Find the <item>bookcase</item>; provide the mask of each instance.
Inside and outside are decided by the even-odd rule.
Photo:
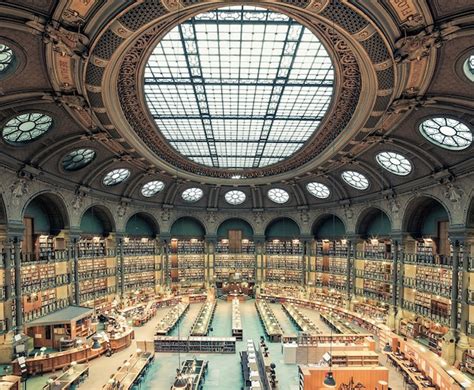
[[[195,239],[184,240],[172,239],[170,246],[170,270],[171,280],[173,283],[186,282],[204,282],[205,276],[205,262],[204,241]]]
[[[416,268],[416,289],[425,292],[429,292],[446,297],[450,297],[452,288],[452,271],[446,268],[434,267],[422,265],[418,265]]]
[[[301,283],[303,279],[303,258],[299,255],[266,255],[266,281],[273,282]]]
[[[82,236],[78,243],[78,264],[79,294],[81,305],[97,306],[106,302],[116,293],[116,278],[117,270],[115,244],[112,237],[107,238],[95,236]]]
[[[156,284],[156,271],[160,269],[159,255],[154,239],[133,237],[134,238],[125,238],[122,245],[123,257],[123,261],[124,283],[123,290],[128,291],[146,288],[154,288]]]
[[[255,271],[256,263],[254,254],[246,254],[244,253],[240,254],[216,253],[214,263],[216,279],[221,280],[228,280],[233,275],[239,273],[242,279],[250,281],[255,280]]]

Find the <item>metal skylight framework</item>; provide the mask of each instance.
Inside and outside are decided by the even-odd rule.
[[[161,132],[179,152],[196,162],[208,166],[239,169],[266,166],[285,159],[297,151],[318,127],[330,104],[333,93],[334,73],[329,55],[317,37],[309,30],[287,16],[264,9],[246,6],[236,6],[223,8],[198,15],[176,27],[164,37],[151,54],[145,69],[144,87],[148,106]]]

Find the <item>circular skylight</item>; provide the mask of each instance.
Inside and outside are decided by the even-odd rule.
[[[87,165],[92,162],[96,155],[96,153],[94,150],[86,148],[82,148],[73,151],[64,156],[62,163],[64,169],[68,171],[73,171],[81,169]]]
[[[106,186],[113,186],[118,184],[126,180],[130,175],[130,170],[124,168],[120,168],[111,171],[107,173],[104,177],[103,182]]]
[[[364,190],[368,188],[369,186],[369,182],[367,178],[362,174],[356,171],[344,171],[341,175],[341,176],[346,183],[355,188],[360,190]]]
[[[141,190],[142,195],[145,197],[151,197],[155,195],[159,192],[164,189],[164,183],[161,181],[151,181],[143,185],[143,186]]]
[[[49,130],[53,122],[51,117],[45,114],[39,113],[28,113],[16,116],[8,121],[3,128],[2,135],[6,142],[13,144],[23,144],[35,140]]]
[[[11,48],[4,44],[0,43],[0,74],[5,73],[6,73],[13,63],[15,58],[14,54]]]
[[[196,202],[203,197],[203,193],[202,189],[194,187],[185,190],[182,194],[182,198],[187,202]]]
[[[245,193],[241,191],[237,190],[230,190],[232,191],[228,191],[225,195],[225,199],[229,204],[236,205],[241,204],[245,201],[246,197]]]
[[[325,185],[321,183],[317,182],[311,182],[306,185],[306,187],[309,193],[318,198],[324,199],[329,197],[330,196],[330,192],[329,188]]]
[[[468,79],[474,82],[474,54],[470,54],[466,60],[464,61],[463,68],[465,74]]]
[[[230,6],[200,14],[178,25],[166,35],[154,49],[145,67],[144,86],[146,103],[160,131],[176,150],[196,163],[214,167],[242,169],[264,167],[278,162],[294,154],[317,129],[329,107],[333,94],[334,72],[330,56],[318,38],[306,28],[287,16],[270,10],[248,6]]]
[[[454,119],[443,117],[435,117],[421,122],[419,129],[422,135],[432,143],[443,148],[453,150],[463,150],[470,146],[473,138],[471,130],[465,124]]]
[[[267,194],[270,200],[274,202],[279,204],[283,204],[287,202],[289,200],[289,196],[288,192],[282,189],[278,188],[273,188],[269,190]]]
[[[397,175],[404,176],[409,174],[412,170],[412,166],[409,160],[402,155],[394,152],[382,152],[376,155],[376,159],[379,164],[390,172]]]

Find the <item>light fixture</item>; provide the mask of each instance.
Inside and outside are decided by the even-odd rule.
[[[325,376],[323,383],[327,388],[335,388],[336,386],[336,382],[332,371],[328,371]]]

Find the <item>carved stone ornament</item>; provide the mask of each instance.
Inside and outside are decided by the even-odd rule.
[[[398,214],[401,208],[400,202],[397,199],[393,198],[389,200],[389,207],[392,214]]]
[[[436,104],[436,100],[432,98],[428,98],[421,96],[411,98],[401,98],[394,101],[392,103],[388,110],[390,113],[397,114],[402,114],[411,110],[420,108],[427,105],[432,104]]]
[[[350,207],[351,206],[347,206],[344,208],[344,212],[345,216],[348,220],[352,220],[353,216],[354,216],[354,212],[353,211]]]
[[[212,211],[211,211],[207,213],[206,218],[207,222],[211,223],[209,224],[214,224],[216,221],[216,217],[217,219],[216,213]]]
[[[161,221],[165,222],[169,221],[171,216],[170,214],[170,210],[166,209],[163,209],[160,216],[161,220]]]
[[[261,212],[255,212],[254,215],[254,221],[256,225],[260,225],[262,224],[264,220],[263,213]]]
[[[300,213],[300,219],[304,225],[309,223],[309,213],[305,210],[301,210]]]
[[[29,186],[27,180],[23,178],[20,178],[14,182],[10,185],[10,188],[12,196],[12,204],[16,206],[20,205],[20,199],[27,194],[29,190]]]
[[[119,206],[117,208],[117,215],[119,218],[123,218],[124,217],[126,213],[128,208],[128,204],[124,202],[121,202]]]
[[[67,56],[75,58],[81,57],[86,58],[87,56],[87,44],[89,43],[89,39],[84,35],[74,31],[70,31],[63,27],[56,27],[50,24],[49,24],[44,27],[43,38],[44,43],[53,45],[53,50],[59,53],[63,56]]]
[[[400,38],[395,44],[394,58],[396,62],[410,62],[416,60],[420,60],[425,57],[428,56],[432,48],[439,48],[442,44],[441,34],[439,30],[430,31],[424,30],[416,34]]]
[[[86,109],[87,105],[86,101],[85,101],[84,97],[77,95],[60,95],[55,99],[59,104],[64,105],[72,109],[79,111]]]
[[[464,193],[464,191],[459,187],[451,183],[446,184],[446,189],[444,194],[445,198],[449,200],[453,205],[454,209],[456,210],[460,209],[460,208],[462,204],[462,200]]]
[[[77,193],[76,193],[72,201],[71,202],[71,206],[73,210],[73,211],[76,215],[83,206],[85,197],[85,194],[79,192]]]

